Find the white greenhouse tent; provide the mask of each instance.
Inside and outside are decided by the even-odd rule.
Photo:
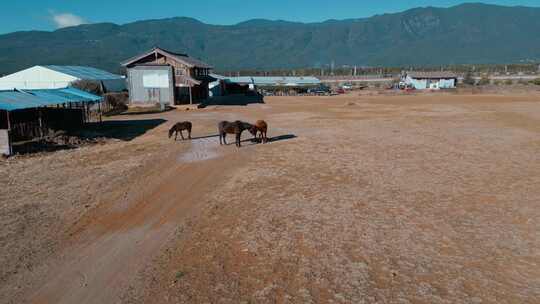
[[[81,80],[85,80],[99,82],[103,87],[106,92],[119,92],[126,89],[126,80],[123,76],[117,75],[95,68],[83,66],[69,66],[45,65],[43,66],[35,66],[0,78],[0,90],[27,89],[53,89],[66,88],[73,82]]]

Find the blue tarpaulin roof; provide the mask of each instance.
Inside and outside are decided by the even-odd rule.
[[[77,102],[92,103],[101,101],[102,97],[80,90],[73,88],[65,88],[63,89],[52,89],[30,90],[12,90],[0,91],[0,110],[4,110],[8,111],[42,107],[50,106],[60,104]]]
[[[43,66],[43,67],[62,73],[67,74],[80,79],[89,80],[108,80],[123,79],[123,76],[113,74],[103,70],[97,69],[92,67],[82,66],[67,66],[49,65]]]

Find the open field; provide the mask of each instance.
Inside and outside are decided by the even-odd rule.
[[[116,117],[122,132],[104,143],[66,151],[14,158],[0,163],[0,303],[539,303],[540,295],[540,93],[495,95],[425,94],[414,96],[360,96],[356,94],[330,97],[268,97],[263,104]],[[265,145],[252,143],[246,131],[244,147],[219,146],[215,126],[219,120],[268,120],[272,141]],[[194,141],[174,142],[167,138],[167,129],[180,119],[194,122]]]

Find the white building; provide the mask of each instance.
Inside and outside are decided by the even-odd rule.
[[[407,86],[412,87],[418,90],[430,90],[449,89],[457,87],[457,81],[458,77],[455,73],[447,71],[443,71],[441,72],[407,72],[406,76],[404,77],[403,81]]]
[[[106,92],[118,92],[126,89],[126,79],[122,76],[113,74],[105,71],[90,67],[80,66],[65,66],[48,65],[44,66],[35,66],[0,78],[0,90],[27,89],[55,89],[68,87],[73,82],[81,80],[85,80],[99,82],[103,87]]]

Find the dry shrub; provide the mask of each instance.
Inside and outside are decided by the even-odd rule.
[[[540,78],[536,78],[536,79],[530,81],[531,84],[538,85],[540,86]]]
[[[99,81],[83,80],[79,80],[72,83],[71,84],[72,87],[97,95],[102,96],[104,92],[103,91],[103,87]]]
[[[528,85],[529,83],[529,82],[525,80],[520,78],[517,83],[521,85]]]
[[[106,115],[112,115],[120,113],[126,111],[128,108],[128,100],[129,96],[127,92],[120,92],[116,93],[110,93],[104,94],[104,104]]]
[[[490,84],[490,80],[489,77],[485,76],[481,76],[483,77],[478,81],[477,85],[481,86],[488,85]]]

